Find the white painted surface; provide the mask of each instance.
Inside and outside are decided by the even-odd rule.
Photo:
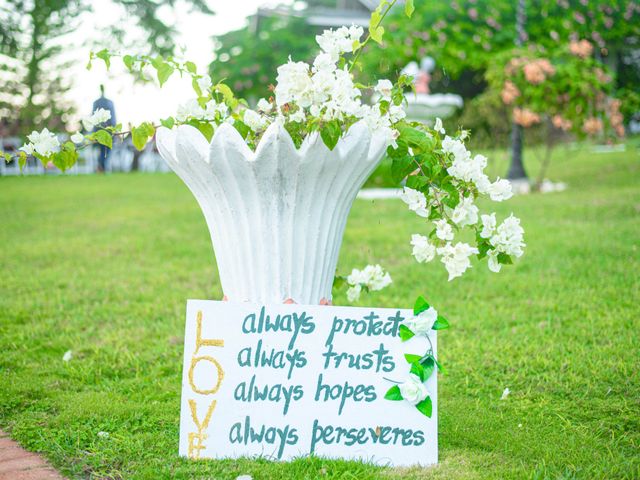
[[[364,123],[356,123],[344,136],[333,151],[329,151],[317,134],[309,136],[297,151],[287,131],[275,123],[266,130],[255,152],[251,151],[237,131],[230,124],[222,124],[217,129],[210,144],[197,129],[190,126],[181,126],[175,130],[160,128],[157,134],[157,144],[160,154],[194,194],[205,216],[211,235],[224,293],[230,301],[280,302],[290,299],[302,304],[317,304],[323,299],[329,299],[348,212],[360,188],[381,159],[387,145],[385,138],[373,136]]]
[[[272,459],[288,460],[311,453],[324,457],[366,460],[378,465],[427,465],[437,463],[437,377],[434,372],[426,382],[433,404],[432,418],[426,417],[408,402],[387,400],[383,397],[391,386],[406,379],[410,368],[404,357],[405,353],[424,355],[430,342],[424,337],[416,337],[402,343],[390,326],[399,324],[390,319],[411,316],[411,310],[291,305],[274,305],[188,300],[180,430],[180,455],[195,458],[229,458],[261,456]],[[246,318],[252,315],[258,320],[262,309],[273,321],[279,316],[305,315],[314,326],[311,332],[304,321],[295,339],[290,331],[251,331]],[[250,347],[252,356],[259,341],[263,352],[280,351],[299,357],[302,351],[306,365],[293,368],[289,379],[287,369],[243,364]],[[365,354],[380,348],[381,343],[385,352],[383,366],[377,371],[377,361],[369,368],[351,368],[343,363],[336,367],[333,359],[326,368],[324,354],[330,344],[334,353]],[[374,394],[355,400],[355,395],[346,399],[340,412],[341,395],[325,400],[325,390],[316,398],[320,376],[323,384],[337,391],[347,383],[354,388],[360,384]],[[382,323],[378,334],[352,326],[346,333],[343,327],[331,336],[336,321],[351,319],[360,323],[373,312],[378,317],[370,320]],[[251,383],[254,374],[253,385],[270,392],[275,388],[271,401],[243,398],[243,389]],[[272,428],[273,442],[264,438],[244,441],[247,424],[257,432]],[[293,392],[297,389],[302,395],[293,395],[285,414],[284,395],[277,396],[279,385]],[[434,330],[429,336],[435,352],[437,335]],[[335,427],[346,429],[349,433],[338,438]],[[197,326],[199,311],[201,320],[200,335]],[[350,442],[349,435],[360,439]],[[204,421],[211,408],[210,420]],[[214,339],[219,345],[208,345]],[[194,406],[195,418],[190,405]]]

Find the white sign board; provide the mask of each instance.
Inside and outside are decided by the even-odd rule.
[[[234,458],[242,456],[260,456],[276,460],[287,460],[311,454],[330,458],[359,459],[382,465],[427,465],[437,463],[437,376],[434,372],[425,382],[431,398],[432,413],[430,419],[408,401],[384,399],[390,388],[408,378],[410,366],[404,354],[423,355],[430,347],[436,355],[436,334],[433,330],[428,338],[416,336],[402,343],[397,333],[402,321],[412,316],[411,310],[297,305],[263,305],[196,300],[188,300],[187,311],[180,430],[180,455],[195,458]]]

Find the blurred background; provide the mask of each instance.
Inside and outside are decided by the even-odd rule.
[[[490,0],[430,1],[417,0],[415,16],[408,22],[400,7],[387,22],[386,48],[373,47],[366,54],[358,79],[366,83],[377,77],[397,78],[401,71],[414,76],[419,93],[408,105],[411,117],[429,122],[443,116],[448,131],[461,125],[472,131],[472,148],[500,148],[512,159],[508,172],[511,179],[526,178],[521,145],[545,147],[589,138],[601,147],[617,148],[640,129],[637,112],[640,80],[640,3],[630,0]],[[295,60],[310,60],[318,52],[314,36],[326,28],[355,24],[366,26],[378,0],[239,1],[205,0],[117,0],[96,2],[87,0],[0,0],[0,136],[5,152],[17,148],[31,130],[44,128],[72,133],[79,128],[79,119],[91,113],[93,103],[100,95],[99,85],[105,85],[105,96],[114,102],[118,122],[128,125],[173,114],[179,104],[191,97],[189,84],[173,78],[161,91],[154,83],[132,78],[116,61],[108,72],[102,64],[85,69],[90,52],[106,48],[115,52],[155,54],[193,60],[201,70],[208,69],[214,80],[222,79],[251,104],[268,94],[268,86],[274,82],[277,67],[291,57]],[[151,145],[140,155],[127,143],[114,146],[109,171],[168,170]],[[88,173],[95,171],[94,152],[86,151],[82,162],[71,172]],[[31,161],[25,173],[57,173]],[[18,173],[17,165],[1,166],[1,174]],[[504,73],[512,63],[523,70]],[[553,64],[553,72],[544,72],[545,61]],[[372,183],[385,187],[383,175]]]

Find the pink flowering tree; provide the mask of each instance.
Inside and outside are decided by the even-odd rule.
[[[593,45],[586,40],[571,42],[566,46],[553,51],[539,47],[518,48],[505,52],[488,68],[486,73],[489,89],[485,95],[493,95],[498,91],[502,102],[515,122],[525,128],[542,127],[544,131],[545,149],[541,169],[536,182],[537,188],[542,183],[551,159],[553,149],[566,133],[581,139],[586,138],[611,142],[624,136],[623,116],[621,112],[622,101],[614,97],[614,84],[612,74],[603,63],[593,58]]]

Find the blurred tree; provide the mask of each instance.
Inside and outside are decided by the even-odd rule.
[[[317,53],[318,49],[315,39],[315,28],[308,25],[304,17],[288,16],[270,16],[261,18],[259,32],[247,27],[216,37],[216,46],[215,59],[210,66],[212,75],[219,79],[224,78],[237,95],[254,101],[268,94],[267,86],[275,82],[277,67],[286,62],[289,56],[295,61],[308,61]]]
[[[82,14],[92,11],[92,0],[4,0],[0,5],[0,116],[5,124],[15,125],[13,129],[21,133],[28,133],[37,126],[51,129],[64,130],[69,115],[73,110],[73,104],[65,100],[65,93],[71,88],[73,79],[63,75],[73,61],[64,55],[68,45],[68,35],[80,25]],[[175,47],[173,39],[175,31],[173,27],[161,19],[159,13],[161,6],[175,6],[178,0],[114,0],[115,4],[120,4],[130,16],[135,17],[146,35],[150,51],[166,55],[172,52]],[[205,0],[188,0],[193,8],[204,13],[211,13]]]

